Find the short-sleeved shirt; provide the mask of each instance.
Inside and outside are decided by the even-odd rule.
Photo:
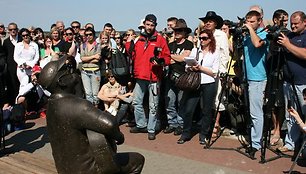
[[[263,46],[257,49],[252,43],[250,35],[246,35],[244,39],[244,47],[245,59],[247,75],[247,79],[251,81],[262,81],[267,80],[266,67],[265,62],[266,56],[268,53],[268,42],[266,38],[267,32],[263,31],[262,32],[262,28],[258,28],[256,32],[260,39],[267,43]]]
[[[300,58],[297,57],[291,53],[287,53],[286,57],[288,66],[285,64],[284,69],[284,77],[285,81],[290,82],[292,82],[292,78],[295,85],[306,85],[306,60],[304,60]],[[288,38],[289,38],[291,43],[298,47],[305,48],[305,52],[306,50],[306,32],[305,30],[302,34],[298,34],[294,33],[293,32],[288,34]],[[289,66],[289,70],[288,68]]]
[[[191,51],[193,48],[193,43],[190,41],[186,39],[182,44],[177,44],[176,41],[169,43],[169,47],[171,54],[181,55],[185,50],[187,50]],[[175,61],[175,63],[169,65],[169,69],[170,71],[174,71],[181,74],[185,72],[185,67],[186,63],[183,61],[184,62],[179,62]]]

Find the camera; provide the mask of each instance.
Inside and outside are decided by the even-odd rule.
[[[167,35],[165,36],[171,37],[174,32],[172,28],[165,28],[162,30],[162,34]]]
[[[160,47],[155,47],[154,50],[154,56],[150,58],[150,61],[151,63],[155,61],[158,65],[164,65],[165,61],[164,58],[159,58],[159,54],[162,50],[162,48]]]
[[[231,22],[230,28],[229,29],[229,33],[234,36],[238,36],[244,34],[242,33],[247,33],[249,32],[247,28],[244,26],[242,25],[245,23],[245,19],[243,18],[238,17],[239,21],[240,22]]]
[[[279,25],[269,26],[269,24],[266,28],[268,32],[268,34],[266,36],[267,39],[271,41],[277,42],[279,37],[280,36],[282,35],[279,33],[284,33],[286,36],[290,31],[282,25],[278,26]]]

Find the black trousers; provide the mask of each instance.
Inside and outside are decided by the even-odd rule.
[[[179,112],[182,117],[184,122],[183,127],[183,132],[181,138],[186,139],[190,139],[192,135],[192,126],[193,116],[198,103],[200,101],[201,112],[200,115],[200,125],[199,140],[204,140],[205,138],[209,138],[211,130],[213,118],[213,108],[217,91],[217,86],[216,82],[212,82],[214,83],[205,84],[201,84],[200,89],[196,91],[185,91],[183,92],[183,96],[181,100]]]

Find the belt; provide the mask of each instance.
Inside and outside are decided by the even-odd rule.
[[[101,70],[98,69],[96,70],[83,70],[85,69],[81,70],[87,73],[94,73]]]

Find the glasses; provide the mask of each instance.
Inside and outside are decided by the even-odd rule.
[[[11,31],[16,31],[18,29],[16,28],[12,28],[7,30]]]
[[[207,41],[209,38],[210,37],[199,37],[199,40]]]
[[[131,36],[131,34],[124,34],[127,36]]]
[[[72,28],[80,28],[80,26],[72,26]]]
[[[87,33],[89,34],[85,34],[86,37],[90,36],[94,36],[93,35],[92,33]]]
[[[72,33],[66,33],[67,36],[72,36],[74,34]]]
[[[0,28],[4,28],[4,25],[0,25]]]
[[[120,39],[120,37],[115,37],[115,39]]]
[[[28,37],[29,35],[30,34],[26,34],[22,35],[22,37]]]
[[[110,76],[107,78],[114,78],[114,76]]]

